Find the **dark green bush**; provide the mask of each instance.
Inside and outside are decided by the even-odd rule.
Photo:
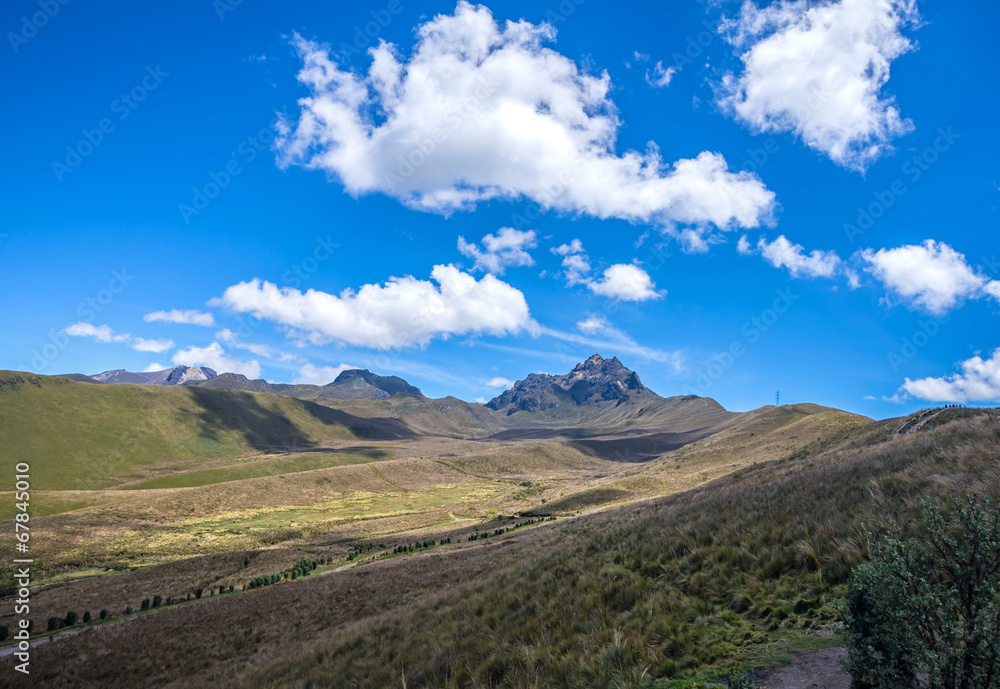
[[[943,502],[923,501],[923,523],[918,535],[904,540],[898,527],[892,522],[882,536],[874,540],[871,562],[858,568],[850,580],[845,615],[845,637],[848,643],[848,668],[852,675],[852,689],[917,687],[917,674],[927,674],[929,686],[945,689],[1000,686],[1000,509],[986,496],[966,495]]]

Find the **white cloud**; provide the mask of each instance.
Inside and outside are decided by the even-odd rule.
[[[485,384],[489,387],[496,388],[502,388],[507,389],[512,387],[516,382],[503,377],[494,377]]]
[[[869,248],[860,253],[861,260],[867,264],[866,270],[884,283],[888,290],[913,305],[936,315],[945,313],[966,299],[977,298],[987,295],[996,297],[1000,290],[995,282],[989,282],[969,265],[965,256],[947,244],[926,239],[921,245],[907,245],[891,249],[881,249],[876,252]]]
[[[917,380],[906,379],[900,390],[920,399],[929,401],[953,403],[982,402],[1000,402],[1000,347],[993,352],[991,358],[985,360],[978,355],[959,364],[960,371],[949,376],[938,378],[931,377]]]
[[[214,319],[212,313],[206,313],[194,310],[182,310],[174,309],[170,311],[159,311],[146,314],[143,319],[146,322],[156,322],[160,321],[164,322],[210,326],[214,325]]]
[[[576,238],[568,244],[563,244],[550,250],[555,254],[563,257],[562,264],[564,270],[564,276],[569,286],[587,283],[587,276],[592,269],[580,239]]]
[[[168,367],[156,362],[154,362],[147,366],[142,372],[156,372],[164,370]]]
[[[577,322],[576,326],[579,331],[586,335],[592,335],[614,331],[619,332],[613,328],[608,320],[602,316],[592,316]]]
[[[580,239],[574,239],[571,243],[558,246],[551,249],[554,254],[563,257],[562,264],[567,286],[583,284],[596,294],[610,298],[625,301],[642,301],[662,297],[665,292],[656,290],[655,285],[646,271],[633,264],[615,264],[604,270],[602,278],[594,279],[590,277],[591,267],[589,259]]]
[[[115,335],[110,327],[106,325],[96,326],[87,322],[79,322],[65,328],[64,332],[69,335],[80,337],[92,337],[95,341],[104,343],[128,341],[130,337],[130,334]]]
[[[207,366],[219,373],[229,372],[243,375],[251,379],[261,378],[261,368],[256,359],[246,362],[229,357],[218,342],[213,342],[205,347],[191,346],[177,352],[172,358],[173,364],[195,367]]]
[[[137,351],[159,353],[169,350],[175,346],[174,341],[169,339],[148,339],[137,337],[132,341],[132,347]]]
[[[603,316],[591,316],[576,323],[579,333],[566,332],[545,328],[543,334],[571,343],[583,352],[601,351],[622,353],[636,356],[643,360],[668,364],[678,371],[682,370],[685,357],[682,351],[669,351],[646,347],[639,344],[626,333],[615,327]]]
[[[573,254],[581,253],[584,251],[582,242],[579,238],[575,238],[570,243],[561,245],[550,250],[555,254],[561,256],[565,256]]]
[[[482,242],[484,249],[473,243],[467,243],[463,236],[458,238],[458,250],[464,255],[475,260],[474,268],[501,276],[507,267],[533,266],[535,262],[526,250],[537,247],[536,235],[535,231],[521,231],[508,227],[499,230],[498,235],[488,234],[483,237]]]
[[[294,384],[326,385],[334,381],[345,370],[360,368],[357,366],[341,363],[338,367],[326,366],[319,367],[309,363],[307,363],[299,369],[299,374],[293,381]]]
[[[280,288],[273,284],[256,279],[229,287],[222,296],[211,303],[280,323],[293,329],[291,334],[317,344],[333,341],[352,345],[382,349],[424,345],[436,337],[446,338],[452,335],[487,333],[500,336],[536,328],[523,293],[489,273],[479,280],[451,265],[438,265],[433,268],[430,280],[418,280],[410,276],[391,278],[384,284],[366,284],[356,291],[347,288],[339,296],[312,289],[304,293],[293,288]]]
[[[744,67],[740,76],[725,75],[718,98],[721,106],[757,132],[794,132],[811,148],[824,153],[836,163],[859,171],[892,150],[890,141],[914,129],[912,123],[901,116],[893,98],[882,94],[894,59],[914,48],[900,30],[919,19],[915,0],[844,0],[820,3],[809,0],[779,0],[763,9],[746,0],[738,18],[722,22],[721,31],[738,50]]]
[[[665,68],[659,60],[654,66],[651,73],[648,69],[645,75],[646,82],[651,86],[655,88],[663,88],[669,85],[676,71],[675,67]]]
[[[832,251],[814,250],[806,254],[803,245],[792,244],[783,234],[769,244],[765,238],[759,239],[757,247],[764,259],[777,268],[786,267],[793,276],[818,277],[830,278],[835,276],[841,268],[842,262],[838,255]],[[744,253],[745,246],[741,245],[737,249]]]
[[[266,345],[239,341],[239,335],[228,328],[216,332],[216,338],[218,341],[226,344],[233,348],[249,351],[257,356],[276,360],[282,362],[288,362],[305,363],[306,359],[297,355],[286,353],[278,352]]]
[[[737,251],[742,255],[751,255],[753,252],[753,248],[745,234],[739,238],[737,245]]]
[[[657,291],[655,285],[647,272],[637,266],[630,264],[615,264],[605,270],[601,279],[588,282],[587,286],[596,294],[610,298],[625,301],[642,301],[661,298],[666,292]]]
[[[418,28],[416,44],[407,60],[393,44],[382,43],[369,51],[373,61],[367,73],[357,74],[340,68],[331,58],[330,48],[296,36],[293,42],[305,64],[297,77],[311,92],[301,100],[298,122],[283,122],[276,144],[281,165],[296,164],[336,176],[350,194],[385,193],[414,208],[446,213],[495,198],[529,198],[544,208],[576,214],[658,223],[667,228],[686,223],[703,228],[756,227],[770,218],[775,197],[753,173],[731,171],[722,154],[705,151],[692,158],[666,163],[652,142],[645,152],[614,150],[621,121],[609,96],[611,85],[608,73],[589,74],[567,57],[543,45],[556,39],[553,26],[519,21],[497,25],[488,8],[461,1],[452,15],[438,15]]]

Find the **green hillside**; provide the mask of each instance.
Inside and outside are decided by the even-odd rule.
[[[755,464],[691,491],[488,539],[387,559],[350,570],[173,608],[107,627],[98,634],[80,634],[34,650],[40,673],[31,677],[31,686],[130,687],[136,678],[164,687],[326,686],[429,687],[663,687],[683,677],[719,678],[727,668],[771,662],[781,639],[800,638],[803,647],[827,638],[807,636],[817,630],[829,632],[848,572],[866,557],[867,543],[862,526],[874,527],[889,517],[911,524],[922,496],[1000,487],[996,459],[1000,454],[1000,426],[984,413],[950,409],[928,430],[897,436],[898,419],[829,434],[781,459]],[[115,664],[93,662],[114,655]],[[16,677],[14,686],[30,686]]]
[[[0,469],[10,476],[16,463],[29,462],[33,486],[50,490],[93,490],[193,469],[204,469],[225,464],[227,460],[267,453],[299,452],[328,445],[342,445],[358,438],[389,438],[406,436],[406,425],[360,419],[338,410],[294,398],[246,392],[181,386],[97,385],[72,381],[65,378],[0,371]]]

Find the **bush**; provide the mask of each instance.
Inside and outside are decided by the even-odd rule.
[[[10,636],[9,631],[9,627],[6,625],[0,625],[0,641],[5,641]]]
[[[47,631],[54,631],[59,629],[61,625],[61,620],[57,617],[49,617],[47,623]]]
[[[84,624],[88,623],[92,620],[91,614],[89,611],[85,611],[82,620]]]
[[[72,626],[76,624],[78,620],[78,614],[73,611],[69,611],[65,618],[65,626]]]
[[[104,620],[108,618],[109,613],[107,609],[102,609],[99,614],[100,620]]]
[[[196,599],[200,599],[201,598],[203,594],[203,590],[202,588],[198,588],[197,590],[196,588],[195,595]]]
[[[926,673],[929,686],[951,689],[961,687],[996,687],[1000,673],[1000,558],[1000,511],[987,496],[965,495],[942,504],[924,500],[923,528],[919,536],[903,540],[895,523],[873,543],[871,562],[856,569],[850,581],[845,609],[845,635],[848,645],[847,669],[852,673],[852,689],[917,687],[916,674]]]
[[[152,600],[152,607],[155,608],[160,607],[162,603],[162,597],[159,595],[155,595]]]
[[[755,689],[756,685],[752,669],[747,671],[741,671],[733,672],[727,679],[727,689]]]
[[[150,606],[150,599],[147,598],[142,600],[140,609],[143,611],[149,610]]]
[[[129,615],[133,613],[133,609],[129,604],[127,607],[126,605],[125,614],[128,615]]]

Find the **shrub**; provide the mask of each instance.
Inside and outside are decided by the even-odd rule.
[[[52,617],[48,618],[47,625],[47,631],[54,631],[59,629],[61,625],[61,620],[57,617]]]
[[[82,620],[84,624],[88,623],[92,620],[91,614],[89,611],[85,611]]]
[[[9,631],[9,627],[6,625],[0,625],[0,641],[5,641],[10,636]]]
[[[143,611],[149,610],[150,606],[150,599],[147,598],[142,600],[140,609]]]
[[[159,595],[155,595],[152,600],[152,607],[155,608],[160,607],[162,603],[162,597]]]
[[[108,617],[109,613],[107,609],[102,609],[99,614],[100,619],[105,621]]]
[[[945,688],[996,686],[1000,665],[1000,554],[1000,511],[987,496],[965,495],[942,505],[926,499],[923,503],[923,526],[919,536],[904,540],[893,522],[882,536],[874,540],[871,562],[856,569],[850,581],[845,609],[845,636],[848,646],[847,666],[852,675],[852,689],[867,689],[917,686],[917,673],[927,674],[929,686]]]
[[[198,588],[197,590],[196,588],[195,595],[196,599],[200,599],[201,598],[203,594],[203,590],[202,588]]]
[[[729,675],[726,685],[728,689],[755,689],[756,685],[752,669],[745,671],[736,671]]]
[[[129,605],[130,606],[126,606],[125,613],[127,615],[129,615],[133,613],[133,608]]]
[[[78,614],[73,611],[69,611],[65,618],[65,626],[71,626],[76,624],[78,620]]]

